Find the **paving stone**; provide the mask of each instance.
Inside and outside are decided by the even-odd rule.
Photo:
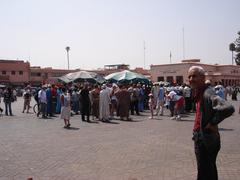
[[[0,180],[25,180],[29,177],[33,177],[34,180],[57,180],[61,179],[66,180],[138,180],[191,180],[196,179],[196,162],[193,147],[193,143],[191,139],[194,114],[189,114],[183,117],[181,121],[172,121],[168,116],[169,112],[165,110],[165,116],[158,117],[154,119],[148,119],[149,115],[149,111],[143,112],[141,116],[132,116],[133,122],[113,120],[114,123],[85,123],[81,121],[81,115],[71,117],[71,123],[74,128],[73,130],[68,130],[63,128],[63,121],[58,116],[50,119],[46,119],[37,118],[34,113],[26,114],[21,113],[23,101],[20,97],[17,102],[13,104],[13,112],[15,116],[6,116],[0,117]],[[220,180],[235,180],[239,179],[240,173],[240,115],[236,113],[233,116],[223,121],[220,126],[220,131],[222,142],[222,147],[217,162]],[[239,106],[239,101],[230,101],[237,109]]]

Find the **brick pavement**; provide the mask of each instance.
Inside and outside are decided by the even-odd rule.
[[[191,137],[193,122],[193,114],[184,117],[182,121],[171,121],[167,115],[153,120],[148,119],[149,113],[143,113],[142,116],[133,116],[133,122],[114,120],[112,124],[104,123],[84,123],[80,121],[80,116],[72,116],[71,123],[74,129],[68,130],[63,128],[63,121],[58,118],[48,119],[47,120],[38,118],[33,114],[21,114],[22,101],[21,97],[13,106],[14,117],[0,117],[0,180],[25,180],[30,176],[35,180],[100,180],[193,180],[196,176],[196,164]],[[222,122],[220,131],[222,139],[222,148],[219,154],[218,159],[219,180],[238,180],[240,175],[240,116],[236,112],[235,115]],[[240,101],[232,103],[237,107]]]

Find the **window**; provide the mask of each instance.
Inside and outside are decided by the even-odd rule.
[[[23,71],[19,71],[19,75],[23,75]]]
[[[11,71],[11,74],[14,75],[15,75],[15,71]]]
[[[2,75],[6,75],[6,71],[2,71]]]
[[[176,76],[176,83],[180,85],[181,84],[183,84],[183,76]]]
[[[41,75],[41,73],[37,72],[33,72],[32,71],[31,76],[36,77],[40,77]]]
[[[157,76],[157,81],[160,82],[160,81],[164,81],[164,77],[162,76],[158,77]]]
[[[168,81],[171,85],[173,82],[173,76],[167,76],[167,83]]]

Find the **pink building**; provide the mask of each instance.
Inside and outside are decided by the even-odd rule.
[[[72,70],[58,69],[54,69],[50,67],[44,68],[42,68],[38,66],[36,67],[31,67],[30,70],[31,74],[30,75],[30,83],[33,85],[37,85],[46,84],[44,83],[50,84],[57,83],[57,78],[69,73],[78,71],[80,70]]]
[[[192,59],[188,60],[185,60],[181,63],[169,64],[155,65],[151,65],[150,70],[146,70],[141,68],[137,68],[133,70],[131,70],[151,78],[152,82],[161,81],[167,81],[173,83],[188,83],[187,71],[191,66],[196,65],[202,66],[206,71],[207,79],[211,80],[213,84],[220,82],[224,85],[240,85],[240,66],[234,65],[216,65],[202,64],[199,59]],[[28,83],[30,83],[35,86],[36,85],[40,85],[44,83],[56,83],[58,78],[68,73],[73,72],[79,71],[81,69],[71,70],[59,69],[35,67],[30,67],[30,63],[22,61],[14,60],[0,60],[0,83],[7,84],[12,84],[16,86],[20,85],[22,86]],[[121,71],[125,69],[128,69],[128,65],[122,64],[118,65],[111,65],[110,68],[105,68],[101,70],[92,71],[104,76],[114,72]]]
[[[14,60],[0,60],[0,83],[9,84],[9,83],[17,85],[23,85],[24,83],[28,83],[30,78],[30,64],[29,62],[25,62],[22,60],[18,61]]]
[[[3,84],[10,84],[16,86],[23,86],[30,83],[31,84],[35,86],[36,85],[40,85],[43,83],[55,83],[57,82],[57,78],[62,76],[68,73],[79,71],[77,70],[72,70],[56,69],[48,68],[34,67],[30,67],[30,63],[29,62],[25,62],[22,60],[0,60],[0,83]]]
[[[162,81],[166,81],[172,83],[179,83],[177,84],[187,83],[188,85],[188,77],[187,72],[190,67],[195,65],[200,66],[204,68],[206,72],[206,79],[212,80],[211,81],[213,85],[219,82],[226,86],[229,85],[235,85],[239,86],[240,84],[240,66],[234,65],[214,65],[204,64],[200,63],[200,59],[191,59],[189,60],[185,60],[181,62],[183,63],[168,64],[156,65],[152,65],[150,66],[150,70],[151,78],[153,82]]]

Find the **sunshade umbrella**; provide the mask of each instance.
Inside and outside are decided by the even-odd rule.
[[[133,72],[126,70],[123,71],[110,74],[109,75],[105,77],[105,79],[111,82],[130,83],[128,82],[138,83],[136,82],[146,83],[148,84],[149,83],[149,79],[143,75],[138,73]]]
[[[66,82],[64,83],[75,82],[84,82],[86,81],[92,83],[102,83],[106,80],[104,78],[96,73],[92,72],[82,71],[77,71],[79,72],[70,73],[63,76],[59,78],[57,78],[61,81]]]
[[[71,80],[66,77],[66,75],[63,76],[58,78],[58,80],[62,82],[67,83],[71,82]]]

